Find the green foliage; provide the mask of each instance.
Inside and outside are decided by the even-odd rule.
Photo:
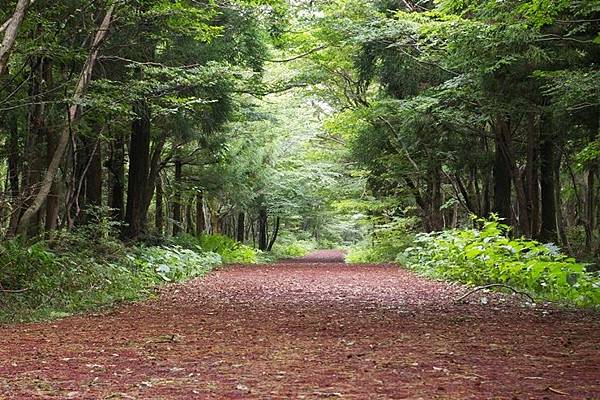
[[[369,244],[364,243],[359,246],[351,248],[345,259],[347,263],[369,263],[390,262],[395,260],[398,254],[402,252],[407,248],[412,245],[414,237],[412,231],[416,221],[414,218],[395,218],[391,222],[380,224],[373,230],[372,237],[372,242]]]
[[[102,230],[89,226],[74,232],[59,231],[51,241],[40,240],[32,244],[14,240],[7,240],[0,243],[0,285],[0,322],[16,322],[59,317],[103,306],[108,306],[124,301],[139,300],[151,294],[152,288],[166,281],[176,281],[201,276],[221,263],[220,255],[188,250],[175,246],[129,248],[114,238],[115,234],[100,238],[93,234]]]
[[[214,268],[222,264],[222,260],[220,255],[212,252],[207,252],[201,253],[178,246],[162,246],[158,247],[138,248],[135,255],[129,255],[129,259],[141,270],[146,270],[154,272],[164,280],[168,282],[179,281],[202,276]]]
[[[211,235],[202,235],[198,237],[190,235],[181,235],[175,238],[175,243],[184,248],[193,250],[218,254],[222,259],[223,262],[228,264],[235,263],[257,263],[257,251],[250,247],[240,243],[224,235],[213,234]]]
[[[318,247],[322,247],[324,246],[319,246],[315,240],[299,233],[293,234],[287,233],[279,238],[273,247],[271,254],[271,258],[276,259],[282,259],[300,257],[307,255],[310,251],[314,250]]]
[[[569,302],[581,306],[600,305],[600,280],[597,275],[586,272],[585,266],[565,255],[553,244],[544,244],[531,240],[509,237],[509,228],[495,219],[488,220],[476,219],[476,223],[481,225],[481,229],[461,229],[417,235],[414,246],[408,248],[398,256],[397,261],[412,269],[432,276],[455,280],[469,284],[504,283],[527,291],[540,298],[554,301]]]

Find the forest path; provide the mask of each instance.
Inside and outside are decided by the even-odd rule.
[[[566,399],[600,398],[600,316],[595,312],[524,308],[518,297],[485,294],[489,302],[483,305],[474,294],[470,304],[455,304],[452,300],[465,290],[462,286],[430,281],[391,265],[345,266],[339,252],[316,252],[312,257],[271,265],[231,266],[215,272],[203,279],[166,288],[157,299],[140,304],[126,305],[109,313],[77,316],[50,323],[17,325],[0,328],[0,398],[147,399],[299,398],[384,399]]]

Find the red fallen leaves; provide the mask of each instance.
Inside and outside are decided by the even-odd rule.
[[[346,266],[337,252],[320,252],[310,258],[264,266],[231,266],[195,282],[167,287],[156,301],[124,306],[106,314],[78,316],[47,324],[28,324],[0,328],[0,398],[149,399],[295,398],[404,399],[579,399],[600,397],[600,366],[599,316],[598,312],[524,308],[519,297],[486,293],[487,305],[481,305],[476,294],[467,305],[451,301],[466,290],[458,285],[430,281],[393,266]]]

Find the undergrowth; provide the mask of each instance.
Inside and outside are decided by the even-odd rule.
[[[413,245],[398,255],[396,261],[415,271],[434,277],[454,280],[469,284],[480,285],[495,283],[503,283],[526,291],[539,299],[569,303],[580,306],[596,306],[600,304],[600,280],[597,273],[586,272],[586,266],[561,253],[557,246],[521,238],[510,238],[509,227],[494,219],[488,220],[480,219],[476,220],[482,229],[458,229],[417,235]]]
[[[319,247],[322,248],[322,245],[318,244],[312,237],[295,233],[287,233],[279,236],[272,249],[270,252],[262,252],[259,257],[262,262],[274,262],[278,260],[282,260],[306,256],[309,253]]]
[[[209,235],[207,234],[196,236],[186,234],[174,238],[174,244],[190,250],[201,252],[210,252],[215,253],[221,256],[223,263],[229,264],[240,263],[249,264],[258,262],[258,251],[251,247],[238,242],[231,238],[223,235],[213,234]]]
[[[370,242],[351,247],[345,258],[346,262],[353,264],[393,262],[399,253],[403,252],[407,248],[412,245],[414,237],[412,230],[416,220],[412,218],[398,218],[388,222],[377,226],[374,230]]]
[[[128,247],[115,238],[115,233],[99,234],[97,229],[84,228],[73,232],[58,232],[51,240],[39,239],[34,242],[23,242],[16,239],[0,242],[0,323],[21,322],[56,318],[104,306],[110,306],[125,301],[139,300],[152,295],[154,287],[163,283],[183,280],[201,276],[222,263],[221,256],[215,253],[189,249],[174,245]]]

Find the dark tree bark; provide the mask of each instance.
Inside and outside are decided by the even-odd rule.
[[[206,223],[204,211],[204,201],[202,192],[197,192],[196,195],[196,235],[201,235],[205,233],[205,229]]]
[[[83,219],[86,223],[91,222],[89,217],[91,215],[87,209],[101,207],[102,205],[102,188],[103,178],[100,137],[89,138],[89,137],[83,140],[86,156],[85,185],[84,210],[84,215]],[[98,135],[100,130],[98,125],[94,125],[98,128]]]
[[[148,182],[150,139],[150,111],[145,103],[139,102],[134,105],[133,110],[136,117],[132,123],[132,130],[129,151],[129,165],[127,199],[127,205],[125,219],[126,226],[124,232],[124,237],[130,239],[136,239],[143,232],[144,228],[143,224],[145,217],[143,214],[145,206],[145,195]]]
[[[511,169],[511,163],[506,150],[510,147],[510,133],[507,129],[503,129],[502,122],[497,123],[494,130],[495,136],[495,153],[493,170],[494,192],[493,211],[501,218],[507,222],[511,222],[511,194],[512,190]]]
[[[586,191],[585,224],[586,237],[585,244],[586,250],[589,252],[593,252],[594,242],[593,244],[594,232],[596,225],[596,183],[595,178],[598,171],[598,162],[590,162],[590,166],[588,167],[586,179]],[[600,109],[594,108],[586,120],[589,130],[589,139],[592,143],[597,138],[600,131]]]
[[[260,250],[266,251],[268,246],[268,241],[267,220],[268,216],[266,207],[262,206],[259,208],[258,227],[258,245]]]
[[[237,221],[236,240],[242,244],[245,240],[245,213],[241,211],[238,215]]]
[[[58,183],[56,179],[52,184],[46,203],[45,231],[50,232],[56,229],[58,222],[60,193]],[[47,130],[47,158],[49,161],[56,150],[57,144],[57,134],[52,130]]]
[[[192,202],[190,199],[186,205],[186,233],[191,234],[195,233],[194,232],[194,228],[192,216]]]
[[[21,153],[19,143],[19,132],[17,118],[9,118],[7,125],[9,130],[8,153],[8,177],[10,190],[11,214],[8,235],[11,236],[16,233],[17,225],[21,212],[21,204],[19,178],[20,172],[20,167]]]
[[[150,163],[146,187],[144,191],[144,201],[142,213],[143,218],[142,223],[143,227],[147,225],[147,216],[157,183],[162,166],[161,163],[162,152],[166,142],[167,134],[163,131],[159,139],[155,142],[150,159]]]
[[[162,235],[164,230],[164,215],[163,206],[164,208],[163,199],[163,191],[162,180],[159,175],[156,180],[156,193],[155,216],[155,224],[156,230],[159,235]]]
[[[111,146],[111,155],[109,163],[109,169],[111,173],[109,208],[111,208],[111,215],[115,221],[124,221],[124,184],[125,178],[124,149],[125,145],[124,141],[124,137],[122,133],[118,132]]]
[[[551,126],[547,121],[543,123],[544,129],[542,133],[540,149],[541,203],[541,215],[540,240],[553,242],[557,242],[556,205],[556,187],[555,164],[554,138],[551,132]]]
[[[181,186],[182,176],[182,161],[178,156],[175,162],[175,193],[173,199],[173,236],[178,235],[181,231],[182,216],[181,212],[182,202]]]
[[[444,225],[443,215],[441,209],[442,203],[441,180],[441,165],[435,163],[428,172],[428,183],[427,188],[428,194],[427,217],[426,231],[437,231],[443,229]]]
[[[538,167],[538,146],[539,136],[537,127],[535,121],[536,116],[532,112],[528,114],[527,139],[527,152],[526,177],[526,182],[528,206],[530,219],[530,231],[535,238],[538,234],[540,221],[539,220],[539,190]]]
[[[57,180],[55,179],[52,183],[46,202],[45,219],[45,229],[48,233],[56,229],[58,222],[60,198],[60,192]],[[56,150],[58,145],[58,136],[56,131],[48,126],[49,124],[45,122],[46,159],[46,163],[45,167],[48,168],[50,164],[52,157]],[[42,73],[45,91],[51,90],[54,86],[53,71],[53,63],[51,60],[45,59],[42,64]]]
[[[279,215],[276,219],[276,221],[272,236],[267,247],[267,251],[272,251],[273,246],[277,239],[280,227],[280,218]]]
[[[45,169],[44,161],[44,157],[39,154],[45,154],[47,148],[46,144],[47,128],[44,116],[45,112],[45,106],[43,101],[44,81],[43,71],[46,61],[42,56],[32,60],[30,95],[34,102],[30,108],[28,117],[29,127],[26,145],[26,168],[23,185],[24,193],[24,209],[30,208],[39,190],[42,174],[42,170]],[[25,228],[28,236],[34,236],[40,233],[41,214],[39,208],[32,215],[29,222]],[[41,27],[38,27],[38,31],[41,31]]]

